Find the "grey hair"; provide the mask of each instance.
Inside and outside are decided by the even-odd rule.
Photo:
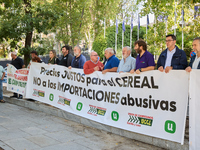
[[[107,51],[113,54],[114,54],[114,50],[111,48],[106,48],[105,51]]]
[[[198,40],[200,44],[200,37],[197,37],[193,39],[193,41]]]
[[[74,46],[77,47],[78,47],[81,52],[81,47],[78,45]]]
[[[133,52],[132,51],[132,49],[128,46],[123,47],[127,49],[127,51]]]
[[[93,52],[98,53],[93,50],[91,50],[90,55],[91,57],[92,53]]]
[[[17,53],[15,52],[11,52],[11,55],[13,55],[17,56]]]

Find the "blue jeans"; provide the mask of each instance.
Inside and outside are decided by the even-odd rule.
[[[2,85],[3,80],[0,79],[0,100],[3,100],[3,83]]]

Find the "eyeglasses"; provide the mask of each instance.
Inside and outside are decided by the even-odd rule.
[[[99,56],[97,55],[90,55],[93,56]]]
[[[173,40],[166,40],[166,43],[171,41],[175,41]]]

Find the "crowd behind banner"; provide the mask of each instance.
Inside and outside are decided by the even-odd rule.
[[[122,48],[122,53],[123,57],[120,61],[115,55],[116,53],[114,49],[110,48],[105,49],[105,56],[106,58],[104,62],[100,62],[100,59],[96,51],[91,51],[90,56],[90,60],[86,61],[85,56],[81,54],[81,47],[77,46],[74,47],[74,56],[70,54],[71,46],[67,45],[62,47],[62,51],[63,55],[60,61],[56,56],[56,52],[52,49],[49,54],[50,58],[47,64],[52,64],[66,67],[69,69],[77,68],[78,69],[83,69],[84,74],[87,75],[91,74],[96,71],[101,71],[102,75],[108,72],[118,72],[119,74],[130,73],[139,74],[142,72],[150,71],[155,69],[155,63],[153,55],[147,51],[147,43],[143,40],[137,40],[134,44],[134,49],[138,54],[136,59],[131,56],[131,49],[128,45]],[[170,70],[185,70],[189,72],[193,69],[200,69],[200,38],[198,37],[193,40],[192,48],[195,53],[191,58],[188,66],[186,54],[183,50],[179,49],[176,45],[176,36],[172,35],[166,35],[166,44],[167,48],[160,54],[157,64],[157,69],[161,72],[169,73]],[[14,51],[11,55],[12,59],[11,63],[16,69],[20,69],[25,67],[21,58],[17,57],[17,55]],[[41,59],[37,55],[37,51],[31,51],[31,60],[27,68],[30,69],[32,62],[43,63]],[[24,97],[18,93],[14,93],[13,97],[19,98],[20,99]],[[4,78],[5,70],[1,69],[0,77]],[[3,96],[0,102],[4,103]],[[1,90],[0,99],[3,94]],[[0,85],[2,88],[2,82]]]
[[[134,49],[138,55],[136,59],[130,56],[132,51],[130,47],[126,46],[122,48],[122,53],[123,57],[121,61],[115,56],[116,52],[114,49],[110,48],[105,49],[105,60],[102,64],[98,55],[97,52],[93,51],[90,54],[90,60],[87,62],[85,57],[81,52],[81,47],[77,45],[74,48],[74,57],[70,52],[72,47],[68,45],[62,47],[62,52],[63,56],[60,60],[57,58],[55,50],[51,50],[49,53],[49,57],[48,64],[55,64],[67,67],[70,69],[73,68],[83,69],[85,74],[90,74],[96,71],[102,71],[102,75],[108,72],[115,72],[122,73],[126,72],[140,74],[138,73],[156,69],[155,68],[155,63],[153,55],[147,51],[147,43],[143,40],[137,40],[134,44]],[[178,70],[185,70],[189,72],[193,69],[200,69],[199,57],[200,55],[200,38],[195,38],[192,45],[193,49],[195,55],[192,56],[188,67],[186,54],[183,50],[179,49],[176,45],[176,36],[172,34],[166,36],[166,44],[167,48],[161,53],[157,62],[157,69],[162,72],[168,73],[171,69]],[[12,59],[11,63],[16,69],[20,69],[25,67],[22,58],[17,57],[17,53],[13,52],[11,54]],[[42,59],[38,56],[37,51],[31,51],[31,60],[27,67],[29,69],[32,62],[43,63]],[[20,94],[14,93],[12,97],[15,97],[21,99],[24,97]],[[2,99],[0,102],[4,102]],[[1,83],[0,87],[2,87]]]

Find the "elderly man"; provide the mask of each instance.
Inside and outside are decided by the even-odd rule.
[[[190,60],[189,66],[185,69],[188,73],[189,72],[193,69],[200,69],[200,37],[198,37],[194,39],[193,42],[192,46],[194,51],[196,52],[196,55],[192,56]]]
[[[131,48],[128,46],[127,46],[123,48],[122,51],[123,59],[121,59],[121,60],[118,67],[117,72],[121,73],[124,72],[129,72],[133,69],[135,69],[136,63],[136,62],[135,58],[134,58],[130,56],[131,52]]]
[[[83,65],[85,64],[86,60],[85,55],[84,57],[81,53],[81,47],[79,46],[75,46],[74,49],[74,56],[71,63],[71,66],[68,67],[70,70],[72,67],[75,68],[83,69]]]
[[[65,46],[63,46],[62,49],[63,56],[59,63],[59,65],[66,66],[67,67],[71,66],[71,64],[73,57],[69,52],[71,50],[71,46],[67,45]]]
[[[103,62],[102,64],[99,60],[98,62],[98,54],[94,51],[93,50],[90,54],[90,60],[86,61],[83,67],[83,69],[85,74],[90,74],[94,72],[95,71],[102,71],[103,67]]]
[[[165,73],[168,73],[170,70],[175,69],[185,69],[187,66],[187,62],[186,53],[182,50],[178,48],[175,44],[176,44],[176,36],[172,34],[166,36],[166,41],[167,49],[161,53],[158,60],[157,65],[158,70],[162,72],[165,70]]]
[[[137,73],[135,74],[140,74],[140,72],[148,71],[150,70],[154,70],[155,64],[153,56],[150,52],[147,51],[147,45],[145,41],[143,40],[139,40],[135,42],[134,45],[135,46],[134,49],[138,54],[137,58],[136,59],[136,69],[134,70],[133,68],[130,72],[130,73],[134,73],[134,71]]]
[[[105,56],[107,60],[107,62],[105,66],[104,65],[104,70],[101,72],[104,74],[107,72],[117,72],[117,69],[119,64],[119,60],[114,54],[114,50],[111,48],[107,48],[105,51]]]
[[[18,57],[16,52],[12,52],[11,55],[12,59],[11,64],[17,69],[21,69],[25,67],[24,63],[22,59]],[[21,99],[23,98],[22,95],[19,94],[19,98],[17,93],[14,93],[12,97],[11,95],[11,98],[14,97]]]

